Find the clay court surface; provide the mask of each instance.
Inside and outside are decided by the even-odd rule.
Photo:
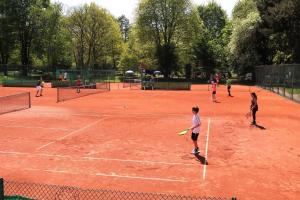
[[[45,88],[44,97],[34,98],[35,89],[26,88],[0,88],[0,96],[23,91],[31,91],[32,101],[31,109],[0,115],[0,174],[7,180],[74,186],[85,188],[106,189],[139,192],[229,197],[235,196],[239,199],[283,199],[296,200],[300,198],[300,105],[270,92],[261,90],[258,94],[259,105],[258,122],[261,128],[250,126],[250,120],[245,117],[250,104],[249,86],[232,86],[233,98],[227,97],[224,85],[220,87],[218,93],[219,104],[212,104],[207,86],[194,85],[191,91],[147,91],[123,89],[120,85],[114,84],[111,91],[72,100],[56,104],[56,89]],[[190,153],[193,146],[188,136],[180,137],[176,134],[191,126],[191,107],[199,104],[202,122],[200,141],[201,156],[196,157]],[[251,88],[258,91],[258,88]]]

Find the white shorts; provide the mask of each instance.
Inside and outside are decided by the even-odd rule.
[[[36,86],[37,91],[38,90],[41,90],[43,88],[40,86]]]

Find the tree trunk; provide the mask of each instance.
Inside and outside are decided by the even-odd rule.
[[[29,58],[29,44],[27,36],[27,34],[23,32],[21,36],[21,58],[22,68],[22,72],[23,76],[27,76],[28,72]]]

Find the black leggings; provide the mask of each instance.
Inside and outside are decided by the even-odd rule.
[[[253,109],[252,111],[253,123],[256,123],[256,113],[258,110],[257,109]]]

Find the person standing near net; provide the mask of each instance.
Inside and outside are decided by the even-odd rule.
[[[211,83],[212,85],[212,100],[215,104],[217,102],[216,97],[217,87],[217,83],[216,79],[213,79]]]
[[[253,120],[251,124],[252,125],[256,125],[256,113],[258,110],[258,104],[257,99],[258,101],[256,93],[252,92],[254,93],[251,93],[251,101],[250,112],[252,116]]]
[[[191,153],[195,155],[200,153],[198,143],[198,139],[200,132],[201,121],[200,119],[199,112],[199,108],[200,107],[196,106],[192,108],[193,117],[192,120],[192,127],[190,128],[191,132],[191,138],[194,144],[194,148]]]
[[[81,82],[81,78],[79,74],[76,81],[76,89],[77,93],[80,93]]]

